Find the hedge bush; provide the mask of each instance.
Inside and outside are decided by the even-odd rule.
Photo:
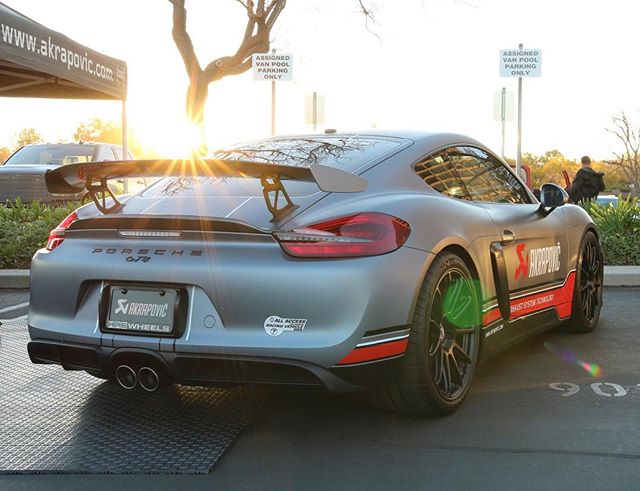
[[[638,199],[628,196],[626,200],[619,197],[617,208],[610,205],[601,205],[595,202],[586,202],[581,205],[591,216],[597,226],[600,236],[600,241],[602,246],[605,264],[612,265],[640,265],[640,208],[638,204]]]
[[[48,233],[54,228],[70,213],[79,206],[79,202],[52,206],[44,205],[36,202],[25,204],[18,200],[5,206],[0,206],[0,269],[28,268],[34,252],[46,244]],[[636,199],[630,197],[626,199],[619,199],[617,207],[600,205],[594,202],[583,203],[582,205],[592,217],[598,228],[606,265],[640,265],[640,208]]]
[[[50,231],[54,228],[70,213],[78,207],[80,203],[67,203],[60,205],[48,206],[36,202],[25,204],[19,200],[0,207],[0,269],[14,269],[29,268],[31,259],[37,249],[45,246]]]

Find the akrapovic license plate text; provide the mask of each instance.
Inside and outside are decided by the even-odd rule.
[[[173,331],[174,309],[177,295],[176,291],[160,289],[156,290],[140,290],[118,287],[113,287],[111,291],[111,298],[108,318],[106,322],[106,327],[113,330],[130,331],[139,333],[160,334],[169,334]]]

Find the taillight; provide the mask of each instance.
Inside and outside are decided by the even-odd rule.
[[[51,251],[60,245],[63,241],[65,237],[65,231],[73,222],[77,220],[77,213],[74,211],[65,218],[56,228],[51,231],[49,235],[47,244],[46,249]]]
[[[346,216],[296,229],[289,231],[278,231],[273,234],[287,254],[298,257],[314,257],[318,258],[371,256],[384,254],[394,251],[404,244],[410,233],[410,227],[408,223],[394,216],[375,212],[364,212],[358,214]]]

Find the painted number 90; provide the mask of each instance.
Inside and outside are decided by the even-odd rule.
[[[590,384],[590,387],[596,395],[607,397],[619,397],[626,396],[628,393],[626,389],[618,384],[606,382],[598,382]],[[549,383],[549,388],[561,392],[562,397],[569,397],[577,394],[580,390],[580,386],[572,383],[564,382]]]

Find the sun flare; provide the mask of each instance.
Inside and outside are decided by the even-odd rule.
[[[169,119],[157,118],[150,124],[145,124],[144,128],[140,128],[140,137],[150,148],[164,158],[188,158],[200,148],[202,140],[201,130],[197,126],[184,121],[171,120],[169,125]]]

